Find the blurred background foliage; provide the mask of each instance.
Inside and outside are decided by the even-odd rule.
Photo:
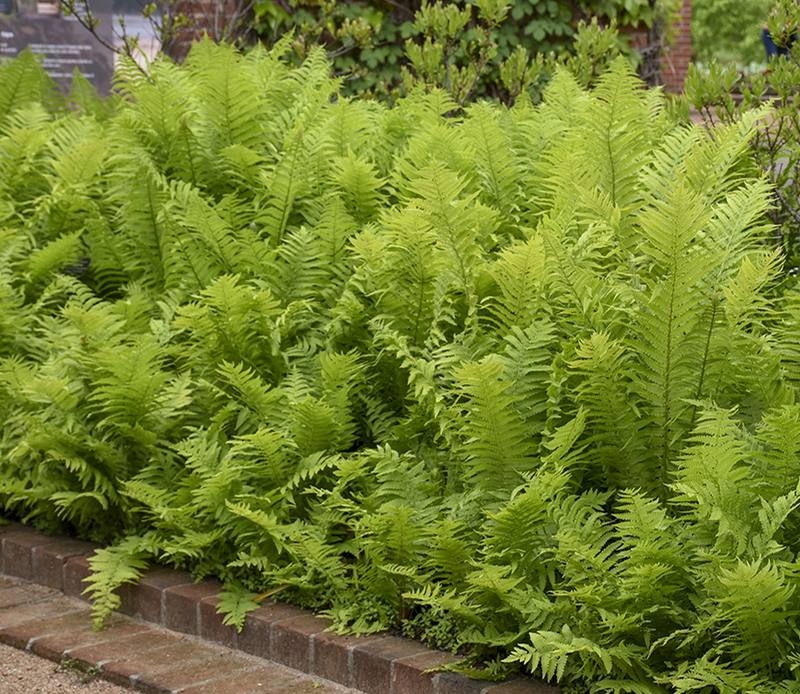
[[[476,0],[431,4],[417,0],[377,0],[354,2],[279,0],[257,0],[253,6],[253,20],[246,37],[270,46],[288,33],[295,37],[293,48],[297,61],[304,59],[315,45],[324,44],[338,74],[344,78],[344,95],[361,94],[393,99],[418,81],[445,87],[457,103],[469,96],[484,96],[509,100],[528,89],[535,98],[544,62],[582,50],[613,57],[621,53],[629,56],[635,66],[641,62],[628,33],[606,34],[597,30],[584,35],[576,47],[575,40],[579,27],[594,22],[597,28],[616,26],[641,28],[655,33],[657,38],[669,41],[672,22],[680,7],[679,0]],[[606,37],[613,35],[613,46]]]
[[[705,64],[714,59],[723,62],[734,62],[743,69],[753,63],[762,64],[766,62],[765,50],[761,38],[762,27],[773,4],[773,0],[692,0],[692,31],[695,59]]]

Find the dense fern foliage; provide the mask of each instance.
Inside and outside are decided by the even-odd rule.
[[[642,91],[624,61],[615,63],[590,93],[564,70],[552,80],[541,106],[476,103],[461,112],[441,93],[414,93],[393,107],[343,99],[321,53],[294,69],[281,59],[282,46],[245,55],[201,42],[182,67],[155,62],[149,76],[123,66],[112,101],[98,101],[82,83],[61,99],[30,55],[4,66],[0,75],[0,423],[0,500],[7,516],[110,543],[95,559],[94,597],[99,618],[115,607],[114,586],[136,579],[150,558],[223,579],[228,620],[239,625],[259,594],[270,592],[325,612],[341,627],[367,632],[391,627],[470,654],[465,664],[485,676],[520,667],[573,688],[632,693],[796,691],[799,666],[800,446],[798,293],[773,291],[782,260],[764,243],[769,190],[748,164],[747,147],[758,115],[710,133],[670,121],[659,93]]]

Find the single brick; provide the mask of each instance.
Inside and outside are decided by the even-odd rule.
[[[36,531],[21,524],[12,522],[5,525],[0,526],[0,573],[5,572],[4,565],[4,538],[26,533],[31,534],[38,534]]]
[[[19,648],[27,648],[31,640],[50,635],[85,627],[91,628],[91,616],[89,610],[83,610],[48,619],[34,621],[6,627],[0,630],[0,642]]]
[[[94,631],[91,624],[91,617],[88,623],[68,631],[39,636],[34,639],[31,645],[33,651],[47,658],[54,659],[60,654],[70,653],[76,650],[100,645],[106,649],[110,642],[147,631],[147,626],[114,615],[106,622],[106,626],[101,631]]]
[[[341,689],[337,686],[317,681],[313,679],[303,679],[296,682],[268,690],[264,694],[341,694]]]
[[[83,610],[86,606],[73,599],[62,596],[43,602],[21,605],[0,611],[0,628],[48,618],[60,615]]]
[[[53,589],[35,584],[27,584],[0,590],[0,609],[26,604],[33,603],[55,596],[58,593]]]
[[[437,694],[481,694],[487,687],[487,682],[482,680],[476,680],[459,673],[441,673],[436,676],[437,681],[436,686]]]
[[[101,669],[105,676],[113,682],[127,686],[131,685],[131,678],[139,676],[144,673],[150,673],[176,666],[185,662],[199,660],[210,655],[209,649],[192,642],[181,641],[169,646],[146,650],[123,658],[101,663]]]
[[[219,583],[204,581],[199,583],[168,588],[164,590],[163,599],[164,611],[163,615],[165,627],[188,634],[197,635],[199,631],[199,622],[198,618],[199,602],[204,598],[217,595],[222,590]]]
[[[67,558],[63,568],[64,584],[64,594],[80,598],[84,600],[89,600],[83,593],[89,585],[84,582],[92,573],[87,557],[71,557]]]
[[[22,532],[21,533],[4,535],[1,540],[3,547],[3,573],[30,581],[33,577],[32,552],[34,548],[53,543],[54,539],[38,533]]]
[[[355,647],[352,652],[352,667],[353,681],[352,686],[369,694],[383,694],[390,691],[392,675],[392,663],[396,660],[430,652],[425,647],[418,643],[397,637],[389,636],[376,641]]]
[[[274,622],[310,615],[311,613],[292,606],[279,603],[266,603],[259,608],[248,613],[242,630],[238,635],[237,640],[238,648],[246,653],[271,660],[271,628]]]
[[[180,637],[165,631],[159,631],[129,620],[128,625],[135,625],[139,627],[138,633],[131,626],[120,627],[119,631],[114,637],[92,643],[89,638],[80,644],[68,644],[62,652],[84,664],[88,667],[95,667],[109,661],[119,660],[152,650],[182,643]],[[38,641],[33,644],[34,653],[42,642]],[[52,643],[51,639],[47,641]]]
[[[274,623],[272,634],[272,660],[303,672],[312,672],[313,643],[312,636],[323,632],[332,624],[331,620],[311,615]]]
[[[536,679],[530,678],[521,678],[512,681],[501,683],[486,690],[485,694],[559,694],[558,689],[548,684]]]
[[[351,686],[351,670],[350,663],[352,650],[355,646],[365,644],[383,638],[384,634],[359,637],[326,632],[313,636],[313,643],[314,654],[313,663],[313,674],[346,686]]]
[[[426,672],[460,660],[455,656],[449,653],[437,652],[431,652],[394,661],[392,677],[392,694],[434,694],[434,673]]]
[[[0,525],[0,540],[5,535],[14,534],[18,534],[22,532],[37,533],[33,528],[17,522],[10,522],[4,525]]]
[[[166,589],[184,585],[190,585],[194,583],[189,573],[165,569],[160,569],[147,574],[137,583],[129,586],[127,594],[124,598],[120,611],[126,614],[138,616],[147,621],[163,625],[163,593]]]
[[[194,685],[223,677],[242,673],[252,666],[251,662],[242,658],[237,658],[226,653],[222,653],[200,660],[186,662],[176,666],[156,672],[144,673],[137,677],[136,687],[140,688],[170,691],[182,690]]]
[[[286,684],[299,681],[298,677],[278,667],[263,666],[248,671],[195,685],[181,691],[181,694],[256,694]]]
[[[35,547],[32,551],[32,565],[33,581],[40,584],[62,591],[64,590],[64,565],[69,557],[88,556],[97,548],[96,544],[74,540],[66,540],[57,540],[42,546]]]
[[[199,604],[199,635],[204,639],[222,644],[232,648],[236,647],[237,637],[236,629],[232,626],[223,624],[224,615],[217,613],[217,605],[221,602],[219,598],[214,596],[202,599]]]

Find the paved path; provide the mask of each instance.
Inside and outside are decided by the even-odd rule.
[[[120,685],[152,693],[213,694],[358,694],[354,690],[191,636],[181,634],[126,616],[115,614],[104,630],[95,633],[87,603],[64,595],[59,591],[0,574],[0,642],[32,652],[57,663],[68,659],[84,669],[96,668],[102,677]]]

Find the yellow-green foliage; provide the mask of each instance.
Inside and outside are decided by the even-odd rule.
[[[771,293],[782,260],[766,241],[769,191],[745,158],[757,115],[713,132],[669,121],[660,94],[641,90],[626,62],[615,62],[593,90],[584,92],[566,71],[555,76],[540,106],[475,104],[460,113],[442,92],[414,92],[394,107],[343,99],[321,53],[295,68],[260,49],[246,55],[202,42],[182,67],[158,61],[147,80],[134,70],[120,72],[117,96],[101,105],[82,88],[72,105],[56,99],[40,69],[28,56],[2,67],[0,97],[0,501],[5,512],[40,526],[116,543],[97,556],[92,589],[98,619],[114,608],[113,587],[136,578],[147,557],[223,579],[229,623],[241,624],[256,595],[282,588],[282,596],[328,613],[340,627],[369,632],[395,626],[449,648],[463,644],[484,676],[522,667],[570,686],[610,692],[759,691],[792,690],[797,665],[800,427],[796,292]],[[36,80],[10,79],[28,69]]]

